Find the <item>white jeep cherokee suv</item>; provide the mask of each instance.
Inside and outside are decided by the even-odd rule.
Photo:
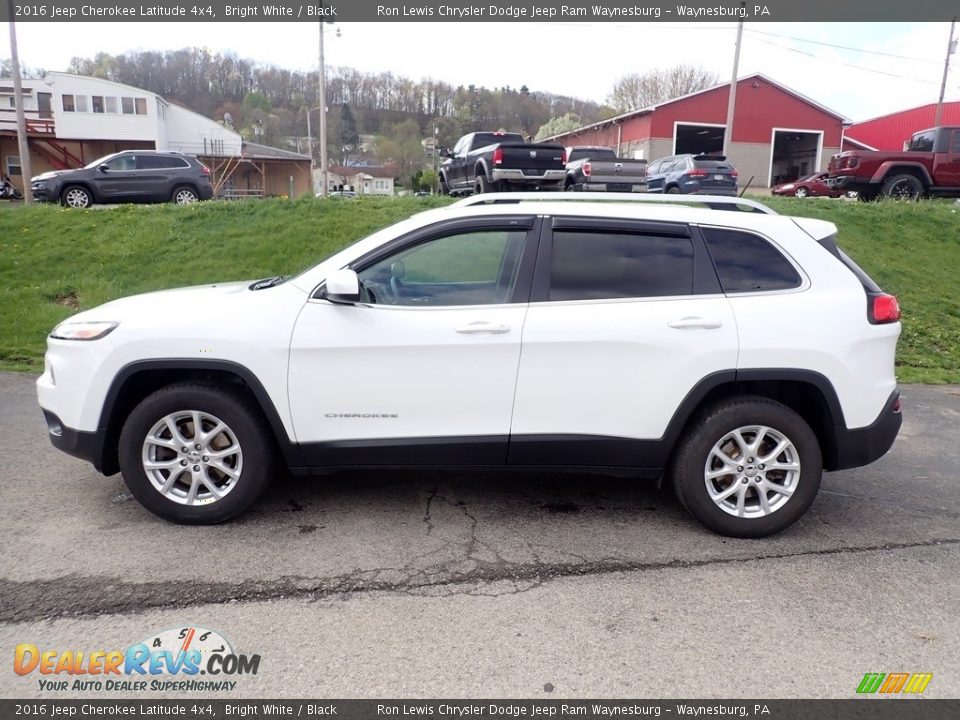
[[[169,290],[117,300],[71,317],[51,332],[38,394],[54,446],[87,460],[106,476],[120,471],[133,496],[155,514],[182,523],[217,523],[237,515],[257,499],[281,461],[295,474],[345,467],[476,466],[507,468],[590,468],[671,480],[683,505],[708,528],[732,536],[760,537],[785,529],[808,509],[818,490],[822,472],[870,464],[890,449],[902,421],[894,368],[900,307],[836,246],[834,224],[777,215],[758,203],[731,198],[606,196],[604,203],[551,194],[502,194],[476,197],[418,215],[373,234],[295,277]]]

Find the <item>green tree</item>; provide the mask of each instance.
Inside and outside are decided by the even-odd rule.
[[[357,130],[357,126],[355,118],[348,104],[343,102],[340,111],[340,120],[337,135],[338,145],[340,149],[340,159],[342,165],[347,165],[349,156],[357,151],[360,145],[360,137]]]
[[[552,118],[539,128],[535,136],[536,141],[580,128],[583,124],[580,117],[573,113],[568,112],[562,116]]]
[[[425,158],[424,148],[421,143],[422,138],[419,126],[414,120],[406,120],[396,124],[386,126],[382,135],[378,136],[376,140],[376,154],[379,161],[384,164],[393,163],[397,168],[397,177],[403,179],[405,183],[410,180],[416,171],[422,168]]]
[[[668,69],[657,69],[641,74],[631,73],[617,81],[607,99],[608,103],[620,113],[639,109],[708,88],[719,83],[719,75],[702,67],[686,65],[681,65]]]

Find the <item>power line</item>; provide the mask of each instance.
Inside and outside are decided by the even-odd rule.
[[[935,64],[939,65],[939,61],[927,58],[921,58],[886,52],[846,46],[803,38],[801,38],[748,28],[747,32],[790,40],[844,50],[893,58]]]
[[[759,42],[790,51],[799,54],[834,64],[848,67],[862,71],[915,82],[935,85],[939,83],[934,81],[921,79],[914,77],[901,75],[863,66],[857,65],[840,60],[829,58],[825,58],[815,54],[760,38],[756,38]]]

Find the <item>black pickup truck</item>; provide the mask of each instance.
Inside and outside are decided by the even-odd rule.
[[[520,134],[500,132],[475,132],[461,137],[452,150],[444,152],[446,159],[439,169],[441,192],[450,195],[493,192],[520,189],[563,190],[566,173],[566,161],[564,148],[557,144],[527,144]]]

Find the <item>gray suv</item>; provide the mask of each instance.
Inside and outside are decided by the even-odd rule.
[[[95,203],[143,202],[174,202],[178,204],[187,204],[212,198],[213,192],[210,170],[196,158],[178,153],[143,150],[128,150],[103,157],[80,169],[51,171],[32,178],[31,187],[34,198],[39,201],[59,202],[68,207],[85,208]]]
[[[733,196],[738,195],[738,173],[723,155],[704,155],[682,154],[661,159],[650,163],[647,168],[647,192],[677,194],[703,194]]]

